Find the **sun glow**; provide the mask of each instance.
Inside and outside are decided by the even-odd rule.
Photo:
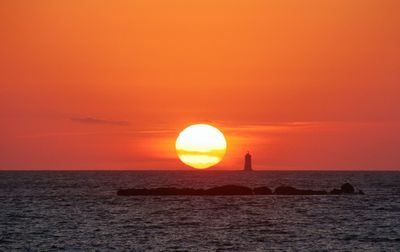
[[[225,154],[227,145],[225,138],[222,132],[215,127],[205,124],[195,124],[197,125],[192,125],[183,130],[179,135],[176,141],[176,151],[179,158],[185,164],[198,169],[205,169],[217,164],[222,160]]]

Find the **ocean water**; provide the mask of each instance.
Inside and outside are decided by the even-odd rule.
[[[400,251],[400,172],[289,172],[267,171],[263,172],[215,171],[126,171],[102,171],[98,172],[0,172],[0,251],[7,251],[171,251],[333,251]],[[280,185],[290,185],[303,189],[319,189],[330,190],[350,181],[357,189],[362,189],[367,195],[287,196],[148,196],[122,197],[116,195],[117,189],[135,187],[158,187],[165,186],[206,188],[218,185],[235,184],[253,187],[268,186],[272,189]]]

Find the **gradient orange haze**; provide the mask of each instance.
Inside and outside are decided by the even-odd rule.
[[[226,135],[229,149],[224,160],[216,169],[242,169],[243,154],[249,149],[253,154],[255,169],[330,169],[400,170],[400,119],[400,1],[394,0],[308,0],[304,1],[286,0],[217,0],[145,0],[139,1],[39,0],[35,1],[1,0],[0,8],[0,169],[187,169],[176,157],[174,143],[179,131],[190,124],[209,123],[221,129]]]

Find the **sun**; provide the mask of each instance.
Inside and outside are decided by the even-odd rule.
[[[222,132],[217,128],[207,124],[195,124],[184,129],[179,135],[176,140],[176,151],[179,158],[183,163],[194,168],[201,169],[206,169],[219,163],[223,158],[226,152],[227,145],[226,140]]]

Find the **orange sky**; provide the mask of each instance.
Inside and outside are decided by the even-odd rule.
[[[228,138],[228,152],[223,162],[214,169],[241,169],[245,150],[253,152],[255,169],[325,169],[400,170],[400,29],[400,0],[357,0],[257,1],[237,0],[124,1],[76,0],[43,1],[2,0],[0,6],[0,169],[188,169],[175,157],[174,142],[180,130],[192,123],[210,123],[220,128]]]

